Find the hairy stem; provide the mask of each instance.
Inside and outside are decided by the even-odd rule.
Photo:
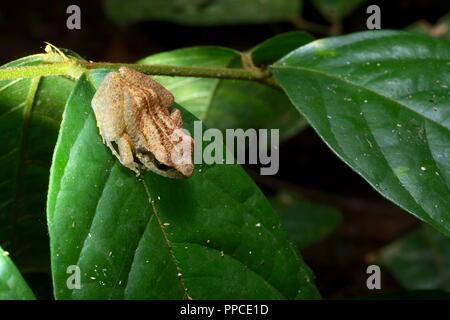
[[[73,71],[76,65],[72,62],[66,61],[68,62],[61,62],[48,64],[44,64],[32,66],[20,67],[10,67],[0,68],[0,80],[11,80],[19,78],[30,78],[42,76],[60,75],[64,75],[73,76]]]
[[[0,80],[10,80],[20,78],[26,78],[40,76],[64,75],[77,78],[85,71],[92,69],[104,68],[116,70],[122,66],[125,66],[140,72],[150,75],[177,76],[186,77],[216,78],[254,81],[263,83],[277,88],[277,84],[273,80],[269,71],[255,68],[223,68],[201,67],[174,66],[168,65],[147,65],[97,62],[79,61],[69,60],[67,61],[43,64],[34,66],[18,67],[8,67],[0,69]]]

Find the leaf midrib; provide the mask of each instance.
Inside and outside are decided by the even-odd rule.
[[[226,256],[231,259],[235,262],[242,266],[249,272],[253,275],[260,279],[261,279],[264,284],[272,289],[276,292],[282,297],[286,299],[285,295],[280,292],[277,288],[270,283],[258,273],[250,268],[245,264],[241,261],[237,259],[230,254],[226,253],[223,251],[224,252],[224,256]],[[217,254],[220,254],[221,251],[213,246],[212,245],[206,246],[204,244],[195,242],[172,242],[172,244],[179,245],[197,245],[205,249],[217,251]]]
[[[293,69],[302,70],[307,72],[319,74],[323,76],[334,80],[340,82],[344,83],[355,88],[369,92],[374,95],[382,99],[384,99],[406,110],[410,111],[419,116],[433,123],[447,131],[450,131],[450,128],[448,128],[441,123],[420,113],[417,111],[397,101],[390,97],[384,95],[370,88],[356,84],[356,83],[346,80],[338,76],[321,71],[316,69],[312,69],[298,66],[284,66],[276,65],[271,68],[276,69]]]
[[[185,284],[184,277],[178,261],[173,251],[172,244],[168,236],[160,218],[157,210],[154,204],[147,185],[145,181],[142,182],[148,202],[150,209],[158,224],[162,233],[169,254],[176,269],[178,274],[176,276],[178,279],[181,287],[183,291],[183,298],[187,298],[188,300],[192,300],[192,297],[188,294],[188,289]],[[151,220],[149,218],[148,223],[149,224]]]
[[[371,93],[379,98],[384,99],[404,109],[412,112],[420,117],[433,123],[447,131],[450,130],[442,124],[426,117],[418,112],[409,108],[408,106],[402,104],[390,97],[385,96],[369,88],[364,87],[347,80],[341,78],[337,76],[328,74],[322,71],[298,66],[284,66],[276,65],[271,68],[276,69],[290,69],[304,71],[311,73],[320,75],[348,85],[361,90]],[[397,203],[401,207],[414,215],[416,215],[413,211],[409,209],[403,204],[395,200],[390,196],[380,191],[377,186],[368,179],[365,174],[361,174],[364,178],[374,189],[379,191],[382,195],[392,202]],[[426,211],[423,208],[412,195],[409,190],[404,188],[403,184],[400,184],[406,192],[414,201],[425,215],[426,216],[420,216],[424,221],[428,222],[428,219],[432,219],[430,214]],[[341,160],[352,168],[354,168],[345,158],[340,155],[330,146],[330,148]],[[389,168],[394,176],[398,179],[398,178],[392,170],[393,170],[388,160],[387,164]],[[442,232],[448,233],[448,229],[444,227],[443,228]],[[329,144],[324,140],[327,145]]]

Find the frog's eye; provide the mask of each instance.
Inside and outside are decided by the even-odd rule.
[[[136,151],[136,155],[138,159],[141,163],[143,162],[155,162],[157,161],[153,154],[151,153],[147,150],[143,148],[137,148]],[[144,164],[146,163],[142,163]]]

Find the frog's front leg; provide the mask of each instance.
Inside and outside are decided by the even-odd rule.
[[[126,133],[121,136],[117,142],[117,143],[119,150],[119,155],[118,157],[121,163],[126,167],[130,169],[135,172],[138,177],[139,173],[139,172],[137,164],[134,160],[132,146],[131,138]]]

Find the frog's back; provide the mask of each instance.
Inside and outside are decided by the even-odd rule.
[[[174,98],[171,92],[166,89],[166,88],[150,77],[144,74],[128,68],[126,67],[121,67],[119,70],[120,75],[125,78],[133,84],[139,87],[143,87],[148,88],[155,91],[157,95],[161,100],[162,105],[166,108],[169,108],[174,102]]]
[[[118,140],[122,134],[125,128],[125,125],[123,117],[123,87],[118,72],[110,72],[101,83],[91,102],[92,107],[94,111],[99,129],[101,134],[105,140],[112,141]]]

